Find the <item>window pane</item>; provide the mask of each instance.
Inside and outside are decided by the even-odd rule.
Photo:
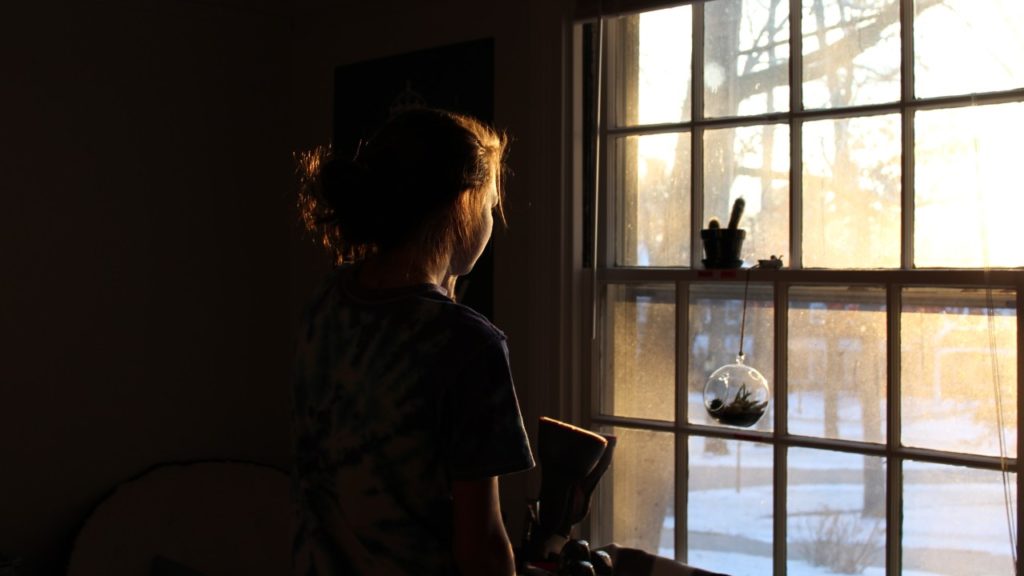
[[[706,117],[718,117],[761,114],[788,110],[789,17],[788,3],[757,0],[718,0],[705,4],[705,27],[704,112]]]
[[[761,576],[772,573],[773,480],[772,476],[773,450],[769,444],[692,436],[689,441],[689,474],[687,502],[689,564],[711,571],[721,571],[734,576]]]
[[[613,542],[621,546],[640,549],[670,558],[674,557],[674,535],[675,525],[674,512],[675,442],[672,434],[615,427],[604,427],[600,432],[617,436],[617,441],[612,464],[599,484],[593,512],[597,518],[600,533],[594,544],[601,545]]]
[[[1024,2],[1018,0],[916,0],[916,15],[914,35],[915,59],[915,94],[918,98],[1003,90],[1024,87],[1024,34]]]
[[[918,112],[915,117],[915,205],[914,264],[919,267],[1007,267],[1024,266],[1024,228],[1020,222],[1020,214],[1024,212],[1024,196],[1021,192],[1020,134],[1024,132],[1024,103],[1004,104]]]
[[[691,212],[690,191],[690,133],[678,133],[628,137],[617,140],[616,155],[618,179],[617,246],[616,264],[626,266],[688,266],[690,262],[690,216]]]
[[[823,574],[863,574],[866,567],[873,567],[879,575],[885,572],[886,513],[886,476],[884,458],[820,450],[794,448],[788,452],[787,522],[788,538],[787,574],[791,576],[819,576]]]
[[[607,329],[610,366],[605,370],[606,380],[601,396],[601,412],[606,414],[672,421],[675,415],[675,345],[676,310],[674,285],[614,285],[608,287],[608,306]]]
[[[901,320],[902,441],[904,445],[993,456],[1000,455],[1000,432],[1002,432],[1008,457],[1015,458],[1017,453],[1017,354],[1015,293],[1007,290],[992,290],[989,305],[989,294],[982,290],[916,288],[904,290]]]
[[[894,0],[868,3],[852,3],[840,0],[803,0],[803,100],[806,108],[829,108],[897,101],[900,96],[900,79],[901,51],[898,3]]]
[[[886,441],[886,295],[884,289],[873,287],[792,287],[789,292],[788,347],[788,406],[789,432],[800,435],[881,443]]]
[[[624,17],[614,21],[614,33],[621,37],[617,45],[620,77],[613,90],[619,98],[616,108],[617,124],[624,125],[670,123],[684,122],[690,119],[690,90],[692,71],[692,7],[688,5]]]
[[[747,231],[741,253],[747,264],[774,255],[787,256],[789,246],[789,174],[790,166],[788,125],[770,124],[759,126],[705,131],[704,169],[705,173],[703,227],[707,226],[711,217],[717,218],[724,227],[728,221],[732,205],[736,197],[743,197],[747,205],[739,227]]]
[[[894,268],[900,266],[901,160],[900,120],[898,114],[808,122],[803,125],[803,257],[805,267],[834,268]]]
[[[740,326],[743,314],[744,282],[718,282],[691,285],[689,299],[689,322],[688,419],[690,423],[721,425],[707,414],[703,401],[703,388],[713,372],[724,365],[735,363],[740,349]],[[746,365],[757,370],[773,385],[774,323],[773,291],[770,285],[751,283],[748,290],[743,349]],[[771,430],[774,411],[770,402],[766,413],[755,426],[759,430]]]
[[[952,576],[1015,575],[1007,521],[1007,494],[1011,502],[1016,502],[1016,474],[1008,474],[1005,479],[1000,472],[907,461],[904,466],[903,536],[903,567],[906,573]],[[1013,504],[1010,517],[1016,517],[1017,507]]]

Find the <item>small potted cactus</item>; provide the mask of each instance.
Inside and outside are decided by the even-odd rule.
[[[738,227],[745,207],[745,201],[742,197],[738,197],[733,204],[727,228],[722,228],[717,218],[711,218],[707,229],[701,229],[701,235],[705,258],[701,261],[706,269],[732,269],[741,268],[743,261],[740,255],[745,234],[745,230]]]

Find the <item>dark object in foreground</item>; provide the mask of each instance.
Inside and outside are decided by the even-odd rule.
[[[521,551],[517,556],[522,562],[558,564],[564,547],[569,546],[568,552],[578,555],[580,560],[589,560],[589,546],[585,554],[574,547],[586,541],[570,544],[574,526],[584,519],[589,512],[591,495],[610,464],[616,440],[614,436],[597,434],[558,420],[542,417],[539,424],[538,445],[539,464],[542,472],[541,486],[539,498],[527,506],[527,524]]]
[[[542,471],[541,495],[527,506],[527,525],[521,548],[516,551],[517,573],[521,576],[649,576],[656,573],[662,576],[728,576],[702,570],[671,559],[661,557],[633,548],[626,548],[613,544],[592,550],[588,541],[570,538],[574,527],[588,515],[591,496],[598,482],[610,465],[616,441],[616,436],[597,434],[553,419],[541,417],[538,438],[539,465]]]

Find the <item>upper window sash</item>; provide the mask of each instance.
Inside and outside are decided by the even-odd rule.
[[[706,2],[714,0],[575,0],[574,4],[573,17],[576,22],[591,20],[603,17],[617,16],[696,3]]]

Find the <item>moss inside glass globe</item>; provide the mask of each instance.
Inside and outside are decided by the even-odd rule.
[[[764,376],[757,370],[744,364],[742,355],[737,358],[736,363],[723,366],[712,373],[705,386],[703,395],[706,411],[712,418],[722,424],[746,428],[752,426],[758,422],[767,410],[770,396],[768,383]]]

